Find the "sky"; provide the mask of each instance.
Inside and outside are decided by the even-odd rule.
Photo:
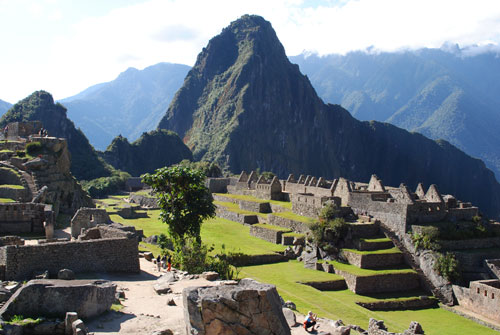
[[[344,54],[353,50],[395,51],[428,47],[440,47],[445,43],[459,44],[462,48],[474,45],[500,45],[500,0],[246,0],[0,0],[0,99],[14,103],[41,89],[51,92],[56,100],[74,95],[95,84],[112,80],[129,67],[140,69],[161,62],[169,62],[193,65],[197,55],[213,36],[217,35],[224,27],[244,14],[258,14],[270,21],[290,57],[308,51],[322,55],[333,53]]]

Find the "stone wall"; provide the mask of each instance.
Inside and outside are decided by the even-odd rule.
[[[268,224],[270,224],[281,227],[290,229],[292,231],[299,233],[305,234],[305,233],[309,232],[309,228],[307,224],[306,223],[282,217],[275,215],[269,214],[267,218],[267,219]]]
[[[290,232],[292,230],[285,231],[281,231],[272,229],[268,229],[263,227],[253,225],[253,226],[250,227],[250,234],[253,236],[263,239],[272,243],[279,244],[281,243],[282,238],[282,234],[286,232]]]
[[[227,186],[230,185],[230,178],[207,178],[205,184],[211,193],[226,193],[227,191]]]
[[[271,213],[271,207],[269,203],[270,202],[257,202],[253,201],[239,200],[239,207],[240,209],[259,213]]]
[[[342,255],[347,259],[349,263],[363,269],[374,269],[386,267],[391,266],[400,265],[403,261],[403,253],[377,254],[362,254],[346,250],[342,250]]]
[[[347,272],[335,268],[334,270],[336,274],[343,276],[349,289],[355,293],[360,294],[380,293],[391,292],[406,291],[420,288],[419,278],[416,273],[391,274],[385,275],[361,276],[357,276]]]
[[[31,203],[0,203],[0,233],[7,234],[30,233],[30,232],[39,233],[45,232],[43,224],[45,221],[49,221],[52,219],[46,217],[45,204]]]
[[[50,243],[40,245],[8,246],[0,248],[6,254],[1,265],[5,266],[4,280],[21,280],[30,278],[35,271],[44,271],[48,270],[51,276],[56,276],[59,270],[65,268],[72,270],[76,273],[81,272],[132,272],[136,273],[140,271],[138,253],[138,240],[133,238],[112,238],[106,239]]]
[[[256,215],[241,214],[239,213],[233,212],[228,210],[222,206],[218,206],[216,210],[216,216],[225,219],[243,224],[254,224],[259,223],[262,218]]]
[[[347,288],[347,286],[345,280],[336,280],[334,281],[318,281],[300,282],[300,284],[302,284],[310,286],[318,290],[323,291],[328,291],[343,290]]]
[[[485,280],[481,281],[475,281],[470,283],[470,289],[457,286],[453,286],[453,290],[460,305],[476,313],[483,315],[500,323],[500,280]]]
[[[131,194],[129,197],[129,202],[132,203],[138,204],[142,207],[148,208],[151,209],[158,209],[159,207],[156,198],[152,196],[149,197],[147,196],[135,194]]]
[[[111,223],[111,219],[105,209],[88,208],[82,207],[76,212],[71,221],[71,236],[76,239],[80,234],[82,229],[86,229],[90,228],[95,227],[99,224],[107,224]]]
[[[416,335],[425,334],[421,326],[418,322],[412,321],[410,324],[409,328],[402,333],[389,332],[384,324],[384,322],[370,318],[369,323],[367,334],[370,335]]]
[[[393,300],[383,301],[385,300],[370,302],[357,302],[355,303],[367,309],[374,311],[384,311],[407,310],[424,309],[437,307],[438,303],[438,300],[434,298],[430,298],[426,296],[422,296],[417,298],[404,300]]]
[[[459,240],[440,240],[439,243],[442,250],[454,250],[475,249],[492,248],[496,248],[500,247],[500,237],[494,237],[490,238],[475,239]]]

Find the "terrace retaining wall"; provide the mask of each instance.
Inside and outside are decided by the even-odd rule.
[[[282,236],[283,233],[289,232],[291,231],[281,231],[275,230],[253,225],[253,226],[250,227],[250,233],[251,235],[276,244],[281,244]]]
[[[347,259],[349,263],[363,269],[374,269],[392,266],[400,265],[403,261],[403,254],[399,252],[392,253],[374,254],[361,254],[354,252],[346,250],[342,250],[342,255]]]
[[[290,229],[292,231],[305,234],[305,233],[309,232],[309,228],[307,224],[306,223],[290,219],[281,217],[279,216],[271,214],[267,216],[268,222],[270,224]]]

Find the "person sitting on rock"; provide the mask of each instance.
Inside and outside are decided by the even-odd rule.
[[[303,324],[306,331],[308,331],[308,328],[312,326],[311,331],[315,331],[314,327],[316,324],[316,318],[317,316],[310,311],[307,314]]]

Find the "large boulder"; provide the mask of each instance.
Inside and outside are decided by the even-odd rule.
[[[290,335],[290,329],[283,314],[279,296],[276,289],[273,285],[259,283],[250,279],[243,279],[236,285],[222,285],[211,287],[197,287],[184,289],[183,293],[185,320],[188,334],[208,335],[225,334],[255,334],[278,335]]]
[[[84,318],[88,318],[99,315],[110,309],[112,304],[115,300],[116,285],[110,281],[100,280],[74,280],[70,281],[57,279],[49,280],[31,280],[14,294],[12,296],[0,310],[0,316],[4,319],[9,319],[15,315],[21,315],[34,318],[41,317],[53,317],[64,318],[68,311],[77,312],[79,317]]]

